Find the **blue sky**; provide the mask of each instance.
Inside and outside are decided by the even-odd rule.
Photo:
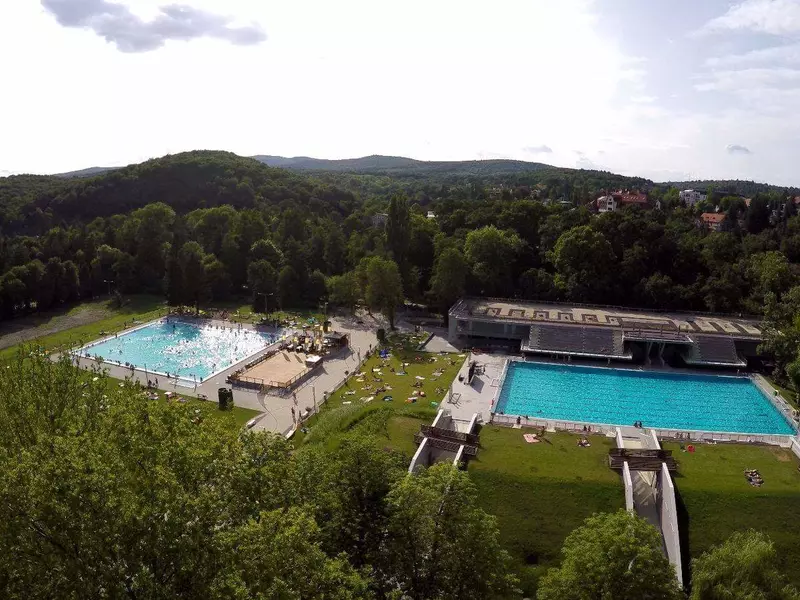
[[[290,3],[256,0],[183,0],[181,5],[162,0],[34,0],[0,3],[0,46],[7,89],[0,96],[0,112],[4,125],[0,173],[52,173],[98,165],[120,165],[187,149],[226,149],[242,154],[307,155],[332,159],[383,153],[432,160],[508,157],[572,167],[599,168],[661,180],[699,178],[737,178],[800,186],[795,160],[800,147],[800,0],[514,0],[294,1]]]

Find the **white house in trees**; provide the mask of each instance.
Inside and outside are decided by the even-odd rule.
[[[697,203],[705,201],[707,198],[707,193],[703,190],[697,190],[690,189],[679,192],[679,197],[682,202],[688,207],[692,207]]]

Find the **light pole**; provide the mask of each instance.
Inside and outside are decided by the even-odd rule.
[[[104,279],[103,281],[108,285],[108,292],[109,298],[111,295],[111,285],[115,283],[115,281],[113,280]]]
[[[264,314],[268,316],[268,302],[267,298],[275,295],[272,293],[256,292],[256,297],[260,296],[264,296]]]

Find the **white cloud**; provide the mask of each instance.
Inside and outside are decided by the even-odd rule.
[[[523,148],[523,151],[530,154],[541,154],[543,153],[552,154],[553,150],[548,146],[543,144],[538,146],[528,146]]]
[[[753,154],[751,150],[745,146],[737,144],[728,144],[726,147],[727,154],[731,154],[748,155]]]
[[[731,30],[736,31],[753,31],[779,35],[795,33],[800,31],[800,0],[745,0],[731,7],[725,14],[713,19],[706,24],[702,31],[710,32]]]
[[[777,46],[754,50],[746,53],[728,55],[706,58],[705,65],[709,67],[732,67],[745,66],[757,64],[773,64],[777,63],[784,64],[800,64],[800,44],[788,44],[790,45]]]
[[[150,20],[143,20],[126,6],[105,0],[41,0],[42,6],[55,17],[58,23],[65,27],[89,29],[109,42],[113,42],[120,51],[133,53],[150,51],[160,48],[169,40],[185,41],[205,37],[221,39],[237,45],[250,45],[262,42],[267,38],[260,26],[255,24],[240,26],[232,25],[232,19],[187,5],[175,4],[160,6],[157,15]]]
[[[699,91],[724,91],[729,92],[750,91],[754,89],[775,88],[784,89],[789,86],[800,81],[800,70],[783,67],[773,68],[754,68],[735,70],[725,70],[713,71],[708,74],[699,76],[704,80],[694,85],[695,89]]]

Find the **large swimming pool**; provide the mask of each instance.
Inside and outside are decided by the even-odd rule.
[[[184,380],[199,382],[265,348],[277,339],[279,335],[231,327],[195,324],[171,320],[163,320],[130,331],[113,338],[85,346],[78,351],[81,356],[94,358],[98,356],[106,361],[124,365],[129,364],[152,373],[172,375]]]
[[[534,418],[630,426],[636,421],[642,421],[644,426],[669,429],[766,434],[794,434],[792,427],[764,394],[748,378],[647,372],[633,370],[512,362],[508,368],[496,410],[505,414],[526,416]]]

